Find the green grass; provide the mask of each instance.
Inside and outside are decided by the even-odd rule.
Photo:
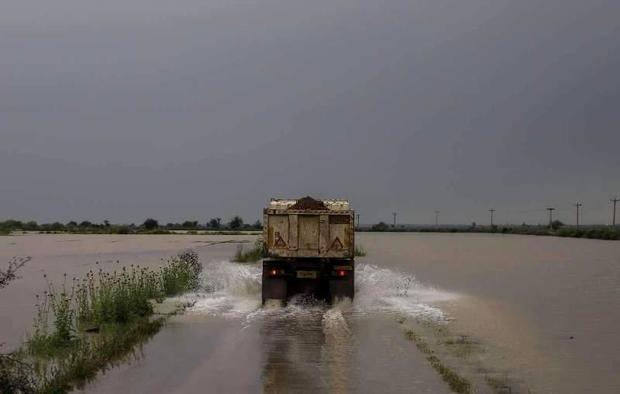
[[[248,250],[245,250],[242,244],[238,245],[238,246],[232,260],[233,262],[244,263],[251,263],[256,262],[265,257],[265,249],[264,244],[262,240],[257,240],[253,247]]]
[[[90,271],[83,279],[73,278],[69,287],[66,277],[62,286],[57,287],[50,283],[46,292],[37,298],[37,313],[28,341],[19,351],[0,358],[0,392],[15,392],[13,387],[24,386],[23,392],[52,393],[67,392],[93,378],[98,371],[129,354],[135,346],[145,341],[157,332],[164,323],[164,318],[154,316],[153,302],[160,302],[166,298],[198,287],[201,268],[197,254],[192,251],[185,251],[156,270],[138,266],[122,267],[112,272]]]
[[[362,257],[366,256],[367,253],[363,246],[359,245],[355,245],[354,254],[355,257]]]

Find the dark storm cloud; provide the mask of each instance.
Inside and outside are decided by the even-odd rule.
[[[431,223],[434,209],[441,209],[443,222],[486,222],[488,207],[496,207],[499,222],[543,222],[547,204],[556,206],[562,220],[572,221],[571,202],[583,200],[585,221],[608,222],[610,196],[620,192],[619,116],[620,88],[620,3],[614,1],[549,0],[545,1],[275,1],[84,1],[62,0],[51,3],[11,0],[3,2],[0,22],[0,216],[49,220],[80,219],[138,221],[149,215],[168,220],[239,214],[254,220],[269,197],[307,195],[350,197],[366,222],[389,219],[395,209],[403,222]]]

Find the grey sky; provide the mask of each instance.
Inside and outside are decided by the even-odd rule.
[[[391,211],[399,211],[401,222],[430,223],[435,209],[442,210],[441,221],[455,223],[488,222],[488,208],[495,207],[497,222],[544,222],[548,204],[557,207],[560,219],[573,223],[573,201],[582,200],[584,222],[610,222],[610,196],[620,194],[620,2],[616,0],[408,0],[379,1],[369,0],[164,1],[160,0],[58,0],[52,1],[4,0],[0,6],[0,219],[141,221],[149,215],[166,222],[238,214],[255,221],[270,196],[349,197],[365,223],[391,219]]]

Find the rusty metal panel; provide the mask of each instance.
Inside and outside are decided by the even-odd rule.
[[[319,250],[321,254],[325,254],[328,250],[329,244],[328,245],[329,239],[329,225],[330,219],[329,215],[319,215]]]
[[[299,249],[304,251],[309,250],[314,250],[318,252],[319,248],[319,215],[298,215],[299,231],[298,235],[299,239]]]
[[[298,239],[299,228],[298,219],[298,215],[294,214],[289,214],[289,242],[288,249],[296,251],[298,248]]]
[[[324,206],[328,209],[295,209],[296,200],[272,200],[269,205],[264,211],[264,238],[267,244],[268,251],[271,256],[283,258],[325,258],[352,259],[354,255],[354,214],[346,200],[322,200]]]
[[[271,249],[287,249],[289,240],[289,215],[269,215],[268,234],[268,247]]]

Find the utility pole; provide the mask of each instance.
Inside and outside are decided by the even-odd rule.
[[[489,209],[490,215],[490,223],[492,228],[494,224],[493,221],[493,217],[495,210],[496,209]]]
[[[359,230],[360,226],[360,214],[358,214],[356,215],[357,221],[357,227]]]
[[[551,227],[552,226],[552,222],[553,212],[555,209],[556,208],[547,208],[545,209],[549,211],[549,227]]]
[[[577,202],[574,204],[573,204],[576,208],[576,226],[579,227],[579,211],[580,207],[584,204]]]
[[[613,213],[612,226],[614,226],[615,228],[616,222],[616,204],[620,199],[618,198],[614,198],[609,201],[613,202]]]
[[[440,212],[441,211],[437,210],[435,212],[435,226],[438,226],[439,220],[438,220]]]
[[[397,218],[397,213],[395,212],[393,212],[393,227],[396,228]]]

